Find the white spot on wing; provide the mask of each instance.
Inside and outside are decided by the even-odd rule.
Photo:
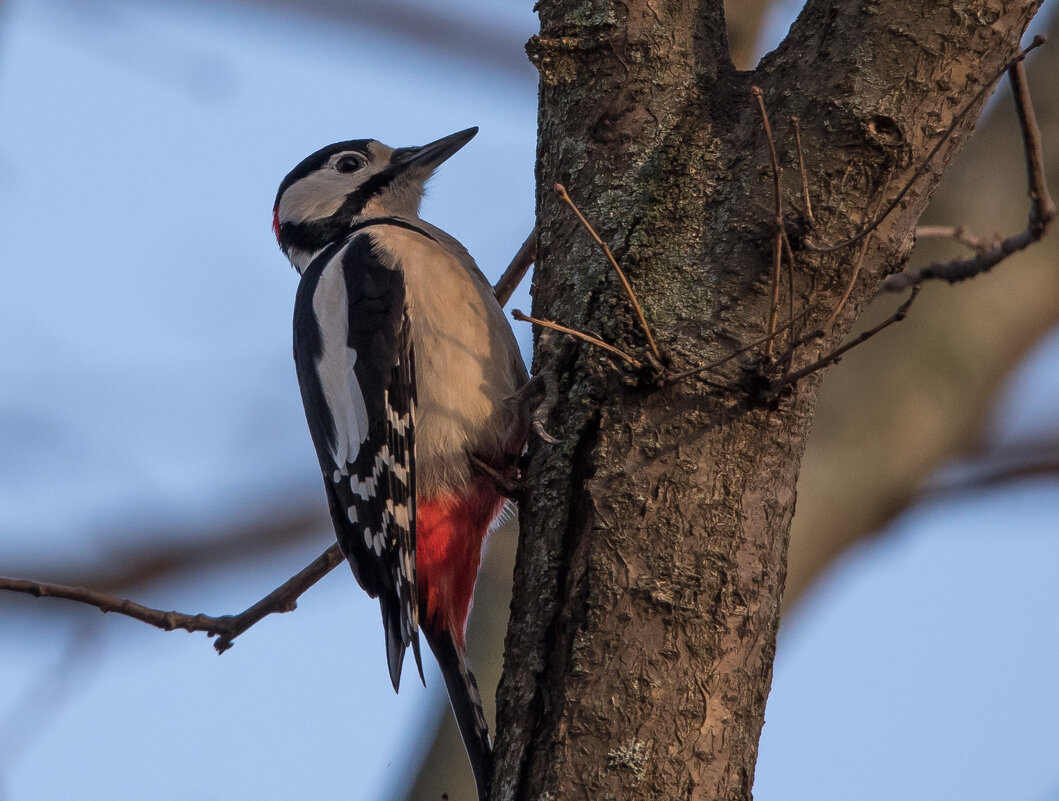
[[[389,405],[387,396],[387,401],[388,415],[390,423],[395,432],[402,436],[406,435],[412,422],[411,413],[406,413],[402,415],[398,415],[396,411]]]
[[[391,453],[388,445],[383,445],[374,462],[371,475],[362,480],[356,476],[351,476],[349,480],[351,491],[366,501],[375,496],[379,481],[384,472],[393,468]]]
[[[406,530],[410,528],[409,511],[407,505],[402,504],[395,511],[395,520],[398,526],[403,529]]]

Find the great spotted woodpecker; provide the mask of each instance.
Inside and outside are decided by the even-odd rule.
[[[516,396],[529,379],[515,339],[489,284],[463,246],[446,233],[418,218],[425,180],[478,132],[472,127],[421,147],[393,149],[375,140],[351,140],[330,145],[305,158],[282,181],[275,200],[273,223],[278,244],[301,276],[294,310],[294,359],[309,428],[318,455],[336,536],[361,587],[380,602],[390,677],[396,691],[406,648],[411,645],[422,678],[418,631],[421,627],[441,668],[481,798],[487,797],[493,759],[480,696],[465,653],[465,628],[485,536],[506,503],[497,483],[513,482],[531,424]]]

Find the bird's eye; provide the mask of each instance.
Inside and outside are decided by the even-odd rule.
[[[353,155],[344,155],[335,162],[335,168],[338,173],[351,173],[357,170],[362,166],[363,162],[359,156]]]

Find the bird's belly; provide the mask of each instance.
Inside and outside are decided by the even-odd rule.
[[[511,330],[486,283],[472,263],[465,265],[451,252],[425,236],[400,228],[380,226],[373,238],[381,248],[379,256],[404,272],[416,367],[416,411],[415,434],[417,495],[428,498],[454,487],[465,486],[471,475],[471,453],[490,462],[502,455],[512,417],[507,401],[516,394],[525,376]]]
[[[451,334],[435,337],[433,344],[416,344],[417,400],[415,429],[417,494],[429,497],[446,488],[464,485],[470,473],[469,455],[475,453],[487,458],[502,450],[510,415],[505,402],[517,392],[517,378],[497,369],[495,358],[480,346],[491,345],[487,330],[473,331],[477,326],[469,325],[465,330],[473,336],[455,337]]]

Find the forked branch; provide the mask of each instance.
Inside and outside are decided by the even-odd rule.
[[[974,257],[934,263],[919,269],[890,276],[881,284],[884,291],[898,292],[931,279],[938,279],[954,283],[974,277],[988,271],[1012,254],[1022,250],[1041,239],[1056,216],[1056,207],[1047,189],[1041,137],[1026,81],[1024,63],[1020,60],[1010,68],[1009,75],[1023,142],[1031,203],[1027,226],[1022,232],[982,247],[974,240],[970,242],[978,251]],[[953,229],[958,232],[952,236],[967,242],[963,229]]]
[[[1019,234],[994,242],[987,243],[968,234],[961,228],[937,227],[920,230],[920,235],[950,237],[976,250],[974,257],[932,264],[920,269],[890,276],[881,283],[880,291],[894,292],[912,288],[912,293],[890,318],[812,363],[773,382],[774,391],[778,392],[815,372],[839,361],[844,354],[894,323],[904,319],[924,280],[938,278],[952,283],[974,277],[992,268],[1009,256],[1040,240],[1056,216],[1056,207],[1047,190],[1041,138],[1026,80],[1024,62],[1027,53],[1044,43],[1045,38],[1038,35],[1030,46],[1020,52],[1007,66],[1022,137],[1031,203],[1027,228]],[[981,93],[965,108],[931,151],[899,195],[880,212],[874,213],[872,221],[855,236],[838,245],[825,248],[807,246],[818,252],[829,252],[864,240],[855,263],[852,277],[841,300],[825,324],[825,329],[831,326],[849,297],[860,271],[872,233],[893,209],[914,182],[925,170],[958,121],[981,98]],[[983,88],[983,92],[994,84],[992,79]],[[822,330],[811,336],[822,335]]]

